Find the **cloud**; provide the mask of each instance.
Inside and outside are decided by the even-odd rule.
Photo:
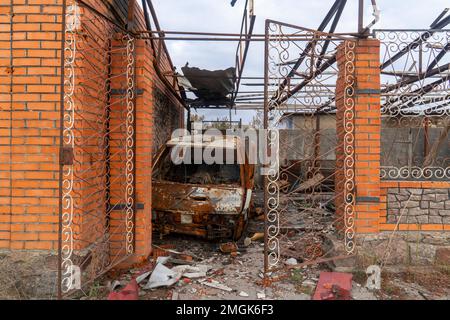
[[[230,0],[152,0],[157,12],[161,27],[165,30],[239,33],[243,9],[244,0],[238,0],[234,8],[230,6]],[[316,29],[335,0],[254,0],[256,17],[255,33],[264,33],[264,27],[265,19],[271,19],[309,28]],[[376,0],[381,11],[381,20],[374,28],[428,28],[441,11],[449,5],[448,0]],[[173,61],[178,70],[187,62],[192,66],[209,69],[224,69],[234,65],[234,57],[237,43],[231,42],[167,41],[167,45]],[[251,46],[245,69],[244,76],[263,76],[263,65],[264,47],[262,42],[253,42]],[[355,32],[357,28],[357,17],[358,13],[357,0],[348,0],[336,32]],[[366,0],[365,24],[372,20],[370,1]],[[207,111],[207,115],[216,115],[215,111]],[[251,87],[252,90],[261,90],[262,88]],[[250,90],[248,86],[243,90]]]

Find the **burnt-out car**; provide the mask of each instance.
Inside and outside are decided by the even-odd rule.
[[[236,240],[240,238],[246,226],[251,203],[254,174],[254,165],[248,163],[248,158],[245,152],[240,152],[241,143],[238,137],[202,137],[203,141],[198,142],[193,135],[170,140],[158,153],[154,160],[153,171],[152,194],[153,221],[154,229],[162,235],[172,233],[193,235],[212,240],[212,239],[231,238]],[[228,161],[224,164],[213,163],[208,165],[203,158],[199,161],[173,161],[174,153],[182,152],[186,153],[180,158],[185,159],[188,152],[202,151],[215,145],[214,152],[230,152],[234,154],[234,161]]]

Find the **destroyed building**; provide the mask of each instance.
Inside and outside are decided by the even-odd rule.
[[[270,284],[276,271],[327,262],[338,270],[389,264],[449,265],[450,242],[449,31],[450,17],[445,9],[426,30],[372,29],[379,18],[379,11],[373,6],[374,21],[364,25],[361,18],[358,32],[337,33],[335,29],[347,1],[336,0],[317,30],[266,19],[264,33],[253,32],[256,17],[253,1],[245,1],[240,34],[166,31],[162,29],[151,1],[103,0],[35,0],[32,5],[9,0],[0,5],[0,188],[0,248],[6,255],[23,254],[46,258],[36,264],[37,268],[51,260],[55,266],[48,275],[57,291],[51,296],[61,298],[93,282],[110,271],[144,263],[155,253],[152,218],[160,213],[159,229],[173,229],[161,213],[177,207],[176,228],[206,236],[209,230],[241,242],[250,238],[241,221],[198,222],[193,218],[186,198],[207,208],[205,217],[219,206],[227,206],[236,199],[235,212],[262,218],[258,239],[262,240],[260,260],[264,285]],[[160,176],[154,172],[154,157],[171,139],[175,129],[191,129],[191,113],[203,108],[230,112],[229,124],[232,128],[231,111],[249,110],[262,113],[258,130],[266,132],[264,152],[273,162],[232,170],[178,167]],[[178,73],[171,60],[165,41],[232,41],[238,43],[234,67],[212,71],[186,64]],[[259,76],[242,76],[251,42],[264,42],[264,49],[258,53],[265,59]],[[182,185],[234,185],[230,193],[198,194]],[[180,183],[180,195],[165,202],[163,198],[175,190],[161,188],[160,180]],[[229,231],[237,225],[240,229],[234,237]],[[75,275],[80,275],[80,283],[74,283]],[[166,232],[155,233],[163,240]]]

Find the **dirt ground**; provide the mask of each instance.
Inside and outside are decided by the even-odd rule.
[[[53,254],[44,254],[38,251],[34,252],[30,251],[26,252],[14,251],[15,252],[5,251],[0,253],[0,300],[5,299],[12,300],[47,299],[55,299],[57,290],[57,256]]]
[[[165,264],[169,269],[179,264],[208,265],[210,269],[205,276],[193,279],[183,278],[172,286],[146,290],[142,288],[147,282],[148,277],[140,283],[139,300],[194,300],[207,299],[230,300],[262,299],[271,300],[310,300],[316,289],[318,280],[322,271],[333,271],[333,263],[311,265],[271,274],[279,280],[272,282],[267,288],[262,285],[263,258],[263,241],[255,241],[246,247],[243,242],[244,237],[237,243],[238,249],[236,256],[220,252],[219,247],[220,243],[207,241],[192,237],[172,235],[160,239],[154,234],[153,244],[157,247],[171,245],[173,249],[192,258],[192,261],[178,261],[174,264],[169,262]],[[351,294],[352,299],[361,300],[383,299],[390,300],[429,300],[450,299],[450,268],[441,266],[413,267],[414,266],[396,267],[389,266],[382,270],[381,290],[371,291],[365,288],[367,276],[363,270],[353,271],[353,286]],[[0,252],[0,299],[56,299],[56,280],[57,260],[55,255],[32,252]],[[85,300],[106,299],[115,281],[117,285],[115,292],[145,271],[152,270],[155,265],[151,257],[147,264],[134,269],[111,273],[99,279],[90,287],[68,298]],[[247,231],[248,236],[262,230],[262,221],[252,220]],[[229,291],[208,287],[204,282],[214,281],[229,288]],[[180,254],[171,254],[175,258],[179,258]],[[281,265],[286,265],[286,260],[282,260]]]
[[[305,267],[277,274],[285,277],[266,288],[262,285],[261,273],[263,266],[263,242],[256,242],[245,248],[240,248],[239,253],[235,258],[220,252],[217,244],[189,237],[169,236],[162,241],[155,239],[156,245],[170,243],[179,251],[193,256],[193,264],[207,264],[211,268],[206,277],[195,279],[182,279],[173,286],[147,290],[139,289],[139,300],[198,300],[202,299],[237,300],[256,299],[309,300],[314,292],[321,271],[331,271],[330,266],[322,264]],[[372,292],[364,288],[367,277],[363,271],[354,271],[353,278],[352,299],[419,300],[450,300],[450,268],[436,266],[424,267],[410,267],[400,268],[386,267],[382,272],[381,290]],[[32,252],[24,253],[0,253],[0,299],[56,299],[56,257]],[[118,280],[123,287],[133,278],[140,274],[146,266],[113,274],[97,280],[90,288],[71,297],[84,300],[107,299],[113,281]],[[209,287],[201,283],[201,279],[212,279],[230,288],[230,292]],[[140,284],[145,284],[148,278]]]
[[[177,283],[169,288],[164,287],[148,290],[140,290],[139,296],[141,300],[205,300],[213,299],[218,300],[253,300],[257,299],[276,300],[310,300],[315,291],[321,271],[334,271],[331,264],[316,264],[271,275],[280,278],[269,286],[264,288],[262,281],[263,259],[263,242],[252,242],[249,246],[245,247],[242,240],[237,243],[239,249],[236,257],[220,252],[218,243],[214,243],[191,237],[171,235],[161,240],[154,238],[154,244],[157,246],[170,244],[178,251],[193,257],[192,265],[208,265],[210,269],[205,277],[194,279],[183,278]],[[373,300],[386,299],[403,300],[407,299],[420,300],[450,299],[450,273],[448,269],[435,267],[399,269],[385,268],[382,273],[382,290],[370,291],[365,288],[367,277],[364,271],[354,271],[353,276],[352,300]],[[123,286],[133,278],[142,272],[142,269],[137,268],[114,279],[109,279],[109,283],[118,278]],[[205,280],[209,281],[213,280],[230,288],[231,292],[209,287],[201,282]],[[252,222],[249,227],[248,233],[250,234],[261,227],[257,222]],[[146,284],[147,279],[140,284]],[[106,298],[106,295],[97,298]],[[169,262],[168,267],[172,266]]]

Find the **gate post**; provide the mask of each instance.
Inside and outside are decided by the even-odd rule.
[[[153,137],[153,77],[154,73],[153,66],[153,56],[149,41],[140,39],[135,41],[136,59],[136,153],[136,188],[135,245],[135,262],[142,262],[151,252],[151,240],[152,230],[151,219],[152,215],[151,208],[152,157]]]
[[[140,39],[132,39],[132,50],[128,53],[133,55],[133,63],[127,67],[133,68],[133,83],[129,83],[123,79],[116,84],[122,89],[126,86],[134,92],[133,98],[134,116],[134,128],[132,133],[120,138],[126,139],[133,147],[133,164],[127,163],[128,170],[133,173],[132,176],[127,175],[133,183],[132,192],[134,196],[133,211],[134,215],[133,220],[129,219],[125,221],[122,216],[116,217],[114,223],[120,225],[123,229],[118,238],[112,239],[111,248],[122,248],[125,240],[127,244],[126,259],[115,267],[119,269],[128,268],[133,265],[144,262],[151,252],[151,236],[152,232],[151,217],[151,190],[152,168],[153,125],[153,53],[148,41]],[[115,58],[119,64],[123,62],[123,58],[120,54]],[[111,255],[117,254],[113,250]],[[124,240],[123,234],[127,234]]]
[[[378,39],[359,39],[353,42],[354,46],[352,50],[353,57],[348,56],[348,45],[349,41],[345,41],[338,49],[338,62],[339,74],[337,86],[336,99],[339,148],[337,154],[336,193],[342,192],[344,196],[339,198],[341,202],[346,202],[346,182],[345,168],[351,163],[345,163],[345,157],[350,150],[346,144],[350,145],[353,155],[351,161],[353,165],[353,182],[349,184],[353,186],[353,205],[350,211],[346,209],[344,203],[337,203],[338,213],[344,217],[346,229],[348,228],[347,221],[349,212],[354,220],[349,222],[354,226],[353,233],[367,233],[378,232],[380,208],[380,139],[381,122],[380,101],[380,48]],[[352,135],[349,140],[344,137],[347,131],[344,114],[349,103],[354,105],[351,122]],[[353,78],[348,77],[349,70],[346,66],[349,58],[353,58],[354,63]],[[349,92],[349,80],[353,82]]]

